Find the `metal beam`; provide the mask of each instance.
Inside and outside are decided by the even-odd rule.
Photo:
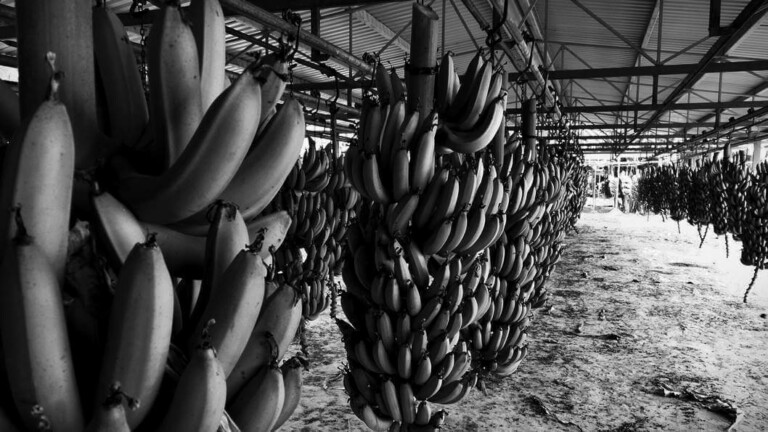
[[[653,104],[600,105],[575,106],[565,107],[561,109],[563,113],[595,113],[625,111],[658,111],[663,108],[665,111],[672,110],[712,110],[726,108],[763,108],[768,102],[764,101],[727,101],[722,103],[712,102],[681,103],[673,105]],[[506,110],[508,114],[520,114],[522,110],[515,108]],[[635,135],[639,136],[640,132]]]
[[[671,93],[649,119],[644,122],[635,135],[628,141],[631,143],[658,120],[664,112],[668,110],[686,90],[693,87],[703,75],[710,64],[719,56],[726,53],[746,35],[754,25],[758,23],[768,11],[766,7],[768,0],[751,0],[733,21],[731,25],[733,31],[720,37],[710,48],[700,61],[696,70],[688,73],[681,82]]]
[[[364,10],[357,10],[351,14],[355,19],[373,31],[386,39],[386,40],[391,41],[389,45],[394,45],[401,49],[404,53],[410,53],[410,43],[406,41],[397,33],[385,24],[368,12]]]
[[[665,75],[681,75],[696,72],[700,67],[699,63],[690,64],[629,67],[603,68],[561,70],[551,71],[548,79],[555,80],[586,79],[594,79],[618,77]],[[761,70],[768,70],[768,60],[715,63],[707,65],[701,72],[702,74],[713,73],[741,72]],[[522,76],[526,79],[532,79],[531,74],[509,73],[509,79],[514,80]]]
[[[615,124],[577,124],[568,126],[572,130],[591,130],[595,129],[600,130],[622,130],[627,129],[627,125]],[[669,123],[661,123],[657,125],[657,129],[674,129],[694,126],[692,124],[681,122],[673,122]],[[560,130],[562,126],[555,126],[541,125],[538,129],[547,130]],[[697,124],[697,127],[714,127],[714,122],[705,122],[703,123]],[[512,127],[509,129],[514,131],[519,130],[519,127]]]
[[[270,12],[253,4],[246,0],[220,0],[224,10],[238,15],[242,15],[270,29],[282,31],[289,33],[297,33],[296,27]],[[344,65],[366,74],[372,74],[373,70],[371,66],[359,58],[337,46],[305,30],[298,30],[300,42],[310,47],[328,54],[338,62]]]
[[[305,10],[313,8],[325,8],[348,7],[367,5],[372,5],[391,2],[404,2],[407,0],[388,0],[384,1],[380,0],[283,0],[279,1],[269,0],[247,0],[251,3],[263,9],[273,12],[279,12],[288,9],[295,11],[298,10]]]

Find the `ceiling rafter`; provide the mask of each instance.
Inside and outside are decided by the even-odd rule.
[[[393,31],[391,28],[381,21],[365,10],[357,10],[351,13],[352,17],[364,25],[371,30],[383,37],[390,42],[387,46],[395,45],[396,46],[406,53],[410,53],[410,43],[404,40],[400,35],[405,29],[398,32]]]

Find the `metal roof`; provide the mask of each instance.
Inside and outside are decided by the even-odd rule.
[[[627,140],[608,139],[599,149],[620,152],[625,145],[649,135],[689,137],[711,129],[721,102],[721,123],[746,115],[749,110],[759,110],[768,95],[768,65],[758,61],[768,61],[768,22],[765,17],[768,0],[712,0],[711,5],[719,3],[720,26],[710,30],[711,2],[698,0],[429,0],[424,2],[438,14],[438,57],[447,50],[453,53],[457,71],[462,74],[479,46],[486,48],[486,33],[481,24],[494,23],[494,6],[498,14],[506,1],[509,8],[496,52],[507,72],[516,73],[523,69],[519,58],[510,55],[534,49],[533,66],[547,64],[538,77],[554,87],[563,113],[571,124],[595,124],[595,130],[580,129],[582,135],[616,134],[610,131],[623,130]],[[277,17],[282,7],[296,9],[302,19],[302,29],[310,30],[311,12],[302,6],[310,3],[327,7],[319,7],[319,36],[336,48],[360,60],[366,54],[378,53],[382,62],[403,77],[411,36],[412,1],[333,0],[313,1],[221,0],[223,5],[239,2],[270,8]],[[274,45],[281,32],[257,17],[236,15],[227,17],[227,53],[232,60],[227,69],[236,74],[266,44]],[[327,89],[333,70],[344,80],[354,81],[351,104],[359,103],[365,81],[369,78],[335,55],[319,66],[310,59],[310,43],[302,41],[293,73],[295,83],[324,85],[320,98],[328,101],[336,92]],[[513,111],[520,106],[520,98],[533,95],[531,88],[542,88],[529,78],[526,89],[513,83],[507,108]],[[133,0],[107,0],[107,5],[119,13],[127,13]],[[15,45],[11,39],[0,39],[0,55],[15,56]],[[706,68],[729,62],[743,70],[706,73]],[[139,43],[138,26],[128,27],[132,41]],[[691,66],[683,72],[671,74],[664,67]],[[549,75],[559,72],[574,78],[550,79]],[[748,62],[756,66],[752,71],[738,64]],[[509,115],[508,124],[516,124],[515,114]],[[341,100],[346,102],[347,91],[341,91]],[[4,5],[12,7],[15,3],[4,1]]]

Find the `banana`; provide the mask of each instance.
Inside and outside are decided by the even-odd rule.
[[[86,428],[84,432],[131,432],[127,423],[125,407],[123,405],[123,399],[125,396],[122,392],[119,383],[115,383],[111,387],[108,395],[101,405],[97,409],[93,417]],[[131,402],[137,402],[131,398]],[[4,431],[9,429],[4,427]],[[12,431],[16,429],[10,429]]]
[[[455,152],[468,153],[473,153],[481,150],[488,146],[504,120],[504,99],[499,99],[487,108],[478,122],[471,130],[464,130],[452,129],[452,125],[444,123],[439,130],[436,138],[442,145]]]
[[[412,321],[416,324],[417,328],[423,329],[427,329],[440,312],[443,300],[439,295],[429,300],[422,308],[418,315],[417,314]]]
[[[381,143],[379,153],[379,158],[380,168],[384,173],[393,168],[393,157],[396,149],[400,148],[398,140],[398,136],[406,116],[406,104],[404,98],[393,102],[390,106],[390,111],[387,117],[387,120],[382,132]],[[388,185],[390,178],[385,177],[384,180]]]
[[[474,200],[477,190],[480,185],[480,177],[478,177],[478,172],[482,173],[482,158],[477,163],[481,166],[473,167],[470,165],[463,167],[459,183],[460,185],[459,195],[456,206],[457,210],[463,208],[472,204]]]
[[[358,363],[367,371],[371,373],[382,373],[383,371],[378,365],[371,354],[367,344],[364,339],[360,339],[355,345],[354,352]]]
[[[486,217],[485,210],[480,207],[474,207],[468,214],[467,228],[464,236],[454,250],[458,253],[463,253],[469,250],[470,247],[477,242],[477,241],[483,233],[484,228],[486,224]]]
[[[450,342],[446,335],[442,334],[435,337],[430,343],[428,349],[430,359],[433,365],[439,365],[443,360],[448,353],[450,348]]]
[[[449,282],[446,296],[444,302],[446,306],[446,310],[448,310],[450,314],[454,314],[458,309],[462,302],[464,298],[464,287],[461,281],[456,279]]]
[[[462,306],[462,329],[466,328],[475,322],[479,317],[479,307],[476,300],[473,296],[469,296],[471,297],[466,298]]]
[[[120,180],[120,193],[141,220],[156,223],[171,223],[181,221],[202,211],[222,193],[235,176],[257,131],[258,125],[252,120],[260,114],[261,88],[256,78],[256,71],[250,66],[228,90],[217,98],[205,114],[186,147],[172,166],[160,176],[128,175]],[[243,208],[243,217],[247,220],[249,215],[241,203],[222,197],[226,201],[234,202]]]
[[[406,309],[407,313],[411,316],[417,316],[421,310],[422,304],[420,295],[418,289],[415,284],[411,283],[407,285],[406,302]]]
[[[52,264],[36,240],[27,233],[17,208],[17,226],[0,267],[0,277],[3,282],[0,321],[5,369],[14,402],[24,425],[29,430],[36,430],[36,420],[30,414],[35,404],[43,406],[52,426],[62,430],[82,430],[84,426],[80,402],[67,332],[59,282]]]
[[[398,399],[400,406],[400,411],[403,418],[403,423],[407,425],[414,424],[417,412],[417,406],[413,390],[410,384],[406,381],[399,384],[398,391]]]
[[[486,222],[481,233],[475,242],[464,249],[459,249],[459,253],[471,254],[475,254],[487,248],[493,244],[503,232],[505,221],[506,223],[506,215],[494,215],[490,216],[485,216]]]
[[[397,99],[393,98],[393,93],[392,82],[389,73],[383,64],[380,62],[376,65],[374,78],[376,87],[377,87],[379,99],[382,104],[396,103]]]
[[[375,365],[384,373],[390,375],[397,375],[397,368],[393,365],[388,352],[381,337],[380,336],[374,344],[372,355]]]
[[[414,152],[411,158],[410,175],[410,182],[412,190],[417,191],[423,191],[431,179],[434,174],[435,156],[435,136],[437,129],[437,113],[433,111],[426,118]]]
[[[400,312],[402,309],[402,295],[396,278],[391,274],[387,274],[385,277],[382,296],[383,296],[383,304],[387,306],[392,312]]]
[[[389,203],[391,199],[388,191],[382,182],[378,159],[376,153],[370,153],[365,155],[364,159],[362,172],[363,178],[363,183],[366,193],[376,202],[384,204]]]
[[[374,377],[367,371],[362,368],[356,367],[349,370],[354,381],[355,389],[361,395],[370,403],[375,403],[375,395],[378,391],[380,386],[375,377]]]
[[[281,365],[282,375],[284,383],[284,389],[285,393],[283,406],[272,430],[274,431],[280,428],[291,416],[299,404],[301,396],[302,380],[302,370],[304,366],[298,357],[293,357]]]
[[[226,38],[224,13],[218,0],[194,0],[190,2],[187,16],[190,21],[197,48],[199,62],[201,106],[204,113],[212,103],[225,88]]]
[[[259,78],[262,83],[262,105],[259,123],[263,125],[270,123],[270,116],[274,115],[275,109],[278,103],[282,98],[287,84],[288,78],[289,67],[285,52],[279,51],[262,56],[257,62],[261,71]],[[249,153],[256,149],[255,144],[262,140],[256,140]]]
[[[179,3],[169,2],[164,4],[152,25],[147,40],[147,66],[149,73],[150,102],[153,119],[155,146],[159,148],[162,165],[166,168],[171,167],[185,150],[202,121],[204,113],[201,102],[200,67],[195,37],[190,26],[184,18]],[[251,121],[248,126],[253,127],[255,122]],[[224,139],[217,144],[225,143]]]
[[[397,367],[398,374],[402,379],[407,380],[410,378],[413,372],[413,363],[411,347],[408,343],[404,343],[400,345],[398,352]]]
[[[413,357],[416,362],[414,371],[413,372],[413,377],[412,382],[418,386],[422,386],[429,381],[432,376],[432,363],[427,353],[426,352],[418,357]]]
[[[408,194],[411,189],[409,178],[409,153],[407,147],[400,147],[393,151],[394,155],[392,156],[391,163],[392,167],[391,169],[392,177],[391,182],[393,199],[399,201]]]
[[[8,244],[15,231],[10,209],[14,206],[21,206],[26,226],[30,233],[36,235],[36,245],[52,264],[58,283],[64,282],[70,210],[71,206],[75,153],[75,146],[72,129],[66,107],[58,100],[59,74],[54,72],[49,86],[48,97],[37,109],[9,145],[4,155],[0,196],[0,260],[7,249]],[[55,55],[49,52],[49,64],[55,72]]]
[[[120,140],[124,145],[135,146],[147,126],[149,118],[147,104],[133,47],[118,16],[109,7],[94,7],[92,16],[94,57],[104,93],[109,123],[109,137]],[[8,121],[14,121],[12,116]],[[18,116],[15,121],[18,125]]]
[[[421,192],[419,204],[412,218],[413,225],[418,228],[425,228],[434,216],[434,209],[437,204],[441,194],[441,190],[448,181],[450,176],[449,170],[444,168],[440,168],[429,182],[425,190],[417,192]],[[425,235],[431,234],[428,230]]]
[[[451,370],[444,378],[444,382],[451,383],[462,378],[467,371],[471,366],[472,355],[468,352],[461,352],[454,355],[454,362],[453,366]]]
[[[493,66],[491,62],[484,62],[479,71],[470,82],[463,84],[456,98],[458,103],[447,114],[446,119],[455,126],[456,130],[466,130],[476,128],[476,124],[479,120],[485,106],[491,86],[493,73]],[[466,89],[466,97],[462,104],[461,96],[461,89]],[[494,128],[495,133],[498,128]]]
[[[453,59],[453,54],[449,51],[444,54],[440,63],[437,80],[436,102],[435,106],[441,116],[445,116],[453,104],[456,95],[453,90],[457,84],[454,82],[457,78],[455,71],[455,67]]]
[[[443,380],[442,376],[438,374],[432,374],[424,384],[416,391],[415,396],[417,400],[429,400],[433,396],[440,390],[442,386]]]
[[[451,219],[444,219],[441,225],[434,231],[430,235],[422,244],[422,249],[425,255],[432,255],[437,253],[442,250],[450,238],[453,226],[453,223]]]
[[[427,350],[428,343],[426,330],[422,328],[414,331],[411,343],[412,357],[414,362],[418,362],[423,355],[426,354]]]
[[[382,132],[386,119],[384,118],[388,112],[387,108],[382,109],[381,104],[371,102],[364,105],[364,112],[365,118],[364,122],[361,126],[362,148],[366,155],[373,154],[378,154],[380,150],[380,143]]]
[[[173,397],[162,424],[158,430],[162,432],[169,432],[181,430],[193,432],[205,432],[215,430],[218,426],[225,408],[226,398],[226,376],[221,364],[217,358],[215,349],[204,340],[202,344],[194,351],[189,362],[184,369],[176,386]]]
[[[126,393],[142,401],[139,407],[126,413],[129,426],[135,428],[146,416],[159,392],[169,348],[173,318],[174,291],[172,282],[159,247],[150,234],[148,242],[135,245],[120,271],[111,311],[98,388],[106,388],[116,381],[121,383]]]
[[[395,423],[391,418],[378,415],[373,409],[371,405],[366,402],[360,395],[355,395],[350,398],[350,406],[357,417],[364,422],[369,429],[378,432],[386,432],[390,430]]]
[[[191,322],[199,328],[191,336],[196,340],[203,325],[207,323],[208,319],[200,320],[201,315],[211,300],[218,295],[217,291],[222,288],[222,275],[238,254],[249,242],[248,229],[239,212],[234,204],[219,201],[211,208],[213,215],[206,239],[205,264],[199,298],[196,309],[192,313]],[[215,348],[220,349],[218,345],[214,344]]]
[[[406,240],[405,255],[412,278],[417,287],[421,289],[426,288],[429,284],[430,277],[428,265],[427,257],[421,250],[416,242],[410,239]]]
[[[426,401],[423,400],[418,404],[416,416],[414,422],[417,425],[423,426],[428,424],[432,416],[432,409],[430,404]]]
[[[394,324],[386,311],[382,310],[376,312],[377,316],[376,328],[377,328],[379,337],[381,338],[382,343],[387,351],[393,351],[395,347],[395,331]]]
[[[465,237],[468,224],[468,206],[459,210],[452,222],[452,228],[448,239],[439,252],[446,254],[451,253],[455,250]]]
[[[212,345],[216,348],[218,358],[226,379],[235,366],[247,343],[258,318],[264,301],[266,268],[259,253],[261,245],[255,243],[237,254],[219,280],[214,294],[206,306],[187,346],[193,345],[205,325],[212,319],[217,323],[209,331]]]
[[[240,357],[232,371],[227,378],[227,385],[228,401],[253,377],[257,370],[267,366],[273,357],[271,343],[275,343],[277,350],[276,360],[281,359],[295,335],[300,323],[302,314],[302,305],[293,288],[289,285],[284,285],[279,287],[277,291],[265,300],[255,326],[245,347]]]
[[[109,263],[112,268],[119,270],[134,245],[145,238],[145,233],[140,223],[130,211],[112,195],[97,189],[91,198],[92,206],[94,210],[94,226]]]
[[[234,176],[217,198],[238,204],[244,220],[248,221],[258,216],[277,194],[299,155],[305,133],[304,115],[299,102],[295,99],[288,97],[275,116],[270,125],[254,143],[251,150],[245,158]],[[207,226],[204,211],[198,213],[184,221],[186,224]],[[233,118],[227,124],[232,127]],[[253,124],[253,116],[248,120]],[[210,166],[203,170],[213,170]]]
[[[427,225],[429,229],[435,229],[438,225],[440,220],[447,218],[452,218],[457,207],[460,188],[459,181],[456,175],[451,173],[446,183],[442,186],[440,194],[435,206],[432,219]]]
[[[381,393],[385,408],[395,422],[399,422],[403,421],[403,418],[398,399],[398,394],[397,389],[393,381],[387,378],[383,382],[381,386]]]
[[[227,406],[227,411],[234,421],[243,432],[257,432],[270,431],[274,428],[285,402],[285,386],[281,369],[275,364],[270,364],[263,367],[260,373],[252,377],[235,397]]]

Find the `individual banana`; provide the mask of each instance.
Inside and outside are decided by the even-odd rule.
[[[243,352],[227,379],[227,385],[228,401],[232,398],[259,369],[267,366],[273,356],[271,342],[277,346],[277,360],[281,359],[295,335],[300,323],[302,310],[302,305],[293,288],[287,284],[278,288],[276,292],[266,299],[263,305],[257,321]]]
[[[304,367],[303,361],[297,357],[292,357],[281,365],[282,377],[283,377],[285,393],[283,406],[272,430],[278,430],[291,416],[298,406],[301,397],[302,381],[302,370]]]
[[[359,395],[353,395],[350,400],[350,406],[357,417],[364,422],[369,429],[378,432],[387,432],[392,428],[394,421],[389,417],[382,416],[375,412],[371,405],[363,398]]]
[[[261,372],[252,377],[227,406],[227,411],[234,421],[243,432],[257,432],[270,431],[275,427],[285,401],[285,384],[281,369],[275,364],[269,364],[261,368]]]
[[[216,350],[203,337],[203,341],[195,350],[181,375],[178,383],[175,388],[173,398],[163,420],[162,424],[158,430],[164,432],[168,432],[181,430],[193,432],[204,432],[216,430],[222,417],[226,401],[226,375],[216,355]]]
[[[453,58],[453,54],[449,51],[444,54],[441,60],[438,72],[437,82],[436,100],[436,108],[441,116],[445,116],[453,104],[455,96],[454,88],[457,88],[455,81],[457,78]]]
[[[43,406],[52,426],[60,430],[80,430],[84,428],[83,418],[66,325],[60,285],[55,271],[45,252],[39,247],[37,239],[46,234],[28,233],[17,207],[14,233],[0,267],[0,277],[4,283],[0,297],[0,327],[5,369],[14,402],[24,425],[29,430],[36,430],[36,420],[31,413],[35,405]]]
[[[225,88],[226,42],[225,20],[223,11],[218,0],[192,0],[189,5],[187,16],[190,22],[197,48],[199,64],[200,84],[200,94],[202,111],[205,112]]]
[[[109,123],[109,136],[121,141],[123,145],[135,146],[148,124],[149,116],[147,104],[134,50],[121,21],[114,11],[104,5],[95,7],[92,13],[94,58],[102,85]]]
[[[55,69],[55,54],[49,53],[48,60],[52,73],[47,99],[43,101],[9,145],[4,156],[0,194],[0,261],[15,231],[11,207],[21,206],[27,231],[36,235],[36,245],[52,264],[58,282],[63,283],[64,279],[74,172],[75,146],[72,129],[66,107],[58,100],[60,76]]]
[[[248,221],[258,216],[276,195],[299,155],[305,132],[303,111],[298,101],[292,98],[287,98],[270,125],[259,138],[243,161],[233,178],[217,198],[238,204],[244,219]],[[206,225],[204,212],[199,212],[184,222],[193,225]]]
[[[163,169],[172,166],[184,151],[199,127],[204,113],[201,101],[200,67],[195,37],[190,26],[183,16],[178,0],[163,4],[151,27],[147,40],[147,66],[149,73],[150,102],[153,119],[155,146],[162,161]]]
[[[197,329],[191,336],[196,339],[203,325],[207,323],[207,318],[201,321],[200,317],[212,298],[217,296],[217,290],[222,289],[222,276],[238,254],[250,242],[247,227],[235,204],[218,201],[211,209],[213,216],[206,239],[205,262],[201,287],[196,307],[193,311],[190,320]],[[219,345],[214,345],[219,349]]]
[[[264,298],[267,269],[259,253],[262,245],[256,239],[255,243],[240,251],[235,257],[217,282],[219,285],[201,313],[199,322],[187,345],[194,346],[201,332],[211,319],[217,323],[209,329],[210,342],[217,351],[217,356],[225,377],[228,377],[238,361],[249,340],[252,331],[259,317]]]
[[[483,149],[490,144],[502,123],[504,119],[504,105],[505,99],[500,98],[486,109],[479,121],[472,129],[464,131],[456,129],[452,129],[450,125],[445,124],[440,128],[436,139],[444,146],[456,152],[469,153],[473,153]]]
[[[261,104],[261,88],[254,67],[249,67],[228,90],[217,98],[205,114],[184,149],[169,169],[159,176],[147,176],[134,173],[120,179],[120,194],[140,219],[149,222],[166,224],[181,221],[202,211],[226,190],[231,181],[236,180],[236,176],[259,125],[252,119],[259,116]],[[240,205],[245,219],[250,218],[242,204],[222,196],[226,200]]]
[[[110,314],[107,340],[102,361],[98,388],[106,388],[116,381],[121,383],[125,392],[142,402],[139,407],[126,413],[129,426],[135,427],[142,421],[149,411],[159,391],[168,354],[172,329],[174,296],[173,285],[160,249],[151,235],[147,242],[135,245],[120,271]]]
[[[417,191],[423,191],[431,179],[434,174],[435,142],[435,136],[437,129],[437,112],[432,112],[424,121],[421,133],[411,158],[411,163],[409,173],[411,177],[410,182],[412,190]]]

